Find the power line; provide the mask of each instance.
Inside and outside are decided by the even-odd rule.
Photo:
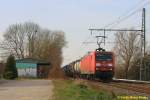
[[[128,10],[127,13],[125,13],[119,17],[118,18],[117,20],[109,24],[104,26],[104,28],[107,27],[111,26],[115,24],[115,25],[120,23],[122,21],[129,18],[129,17],[133,15],[142,9],[141,8],[140,6],[140,9],[138,9],[134,11],[131,10],[133,10],[140,4],[146,1],[147,0],[140,0],[136,5]],[[85,40],[84,41],[82,44],[83,46],[83,43],[87,42],[87,39],[88,41],[90,37],[89,37]],[[147,5],[148,2],[144,3],[144,5],[142,5],[142,7],[145,5]],[[150,3],[150,2],[149,1],[149,3]],[[126,15],[126,16],[125,17],[125,15]]]
[[[146,0],[142,0],[138,3],[138,5],[141,4],[142,2],[144,2],[141,6],[136,8],[137,5],[131,8],[131,9],[129,9],[127,13],[125,13],[117,18],[115,21],[112,22],[112,23],[110,23],[104,26],[105,29],[106,27],[113,26],[120,23],[121,22],[127,19],[136,13],[142,10],[141,9],[145,6],[148,5],[150,3],[150,1],[147,2],[144,2],[144,1],[146,1]],[[134,10],[136,8],[136,10]],[[132,9],[134,9],[132,10]],[[126,16],[125,16],[126,15]],[[112,28],[112,27],[111,27]]]
[[[118,19],[113,22],[109,24],[104,26],[104,28],[107,27],[111,26],[115,26],[117,24],[122,23],[120,22],[124,21],[132,16],[136,13],[140,11],[141,11],[142,7],[148,5],[150,2],[150,1],[144,0],[140,0],[137,4],[128,10],[127,13],[125,13],[119,17],[118,18]],[[91,42],[88,42],[88,41],[90,37],[90,36],[82,43],[81,48],[83,45],[84,44],[88,44]],[[115,30],[111,30],[111,31],[115,31],[118,29],[113,29]],[[125,31],[123,30],[118,30],[121,31]],[[138,31],[142,31],[140,30],[135,30]],[[137,5],[141,4],[140,5],[140,6]],[[130,31],[132,30],[127,30]]]
[[[104,27],[112,26],[113,24],[113,26],[120,23],[125,20],[132,16],[133,15],[138,12],[142,9],[141,7],[145,6],[149,4],[150,2],[150,1],[146,2],[143,2],[145,3],[141,5],[143,6],[140,6],[140,8],[138,8],[135,10],[131,12],[130,10],[129,14],[128,12],[126,16],[123,16],[121,19],[121,16],[115,21],[114,22],[107,25]],[[108,30],[104,29],[95,29],[98,31],[106,31],[104,30],[109,31],[143,31],[141,30],[132,30],[118,29],[106,29]],[[141,3],[146,0],[142,0],[138,3]],[[92,33],[92,30],[96,30],[94,29],[90,29]],[[132,8],[132,9],[136,7],[137,5],[136,6]]]
[[[96,42],[84,42],[84,44],[91,44],[89,43],[93,44],[91,43],[98,43]],[[104,42],[106,43],[113,44],[118,42]],[[103,41],[102,43],[104,43]]]
[[[111,23],[103,27],[105,28],[106,27],[113,26],[120,23],[125,20],[132,16],[136,13],[142,10],[140,9],[144,6],[149,4],[150,2],[146,2],[146,0],[140,0],[137,4],[128,10],[127,13],[125,13],[119,17],[118,18],[118,19]],[[109,31],[115,31],[119,29],[114,29],[112,30],[106,30]],[[87,44],[90,42],[85,41],[82,43]],[[137,6],[140,4],[142,4],[142,6]],[[122,30],[118,30],[120,31],[124,31],[124,30],[120,29]],[[133,9],[137,8],[136,9],[136,10]],[[131,30],[127,30],[129,31],[131,31]],[[138,30],[138,31],[142,31],[140,30]],[[91,33],[92,35],[92,30]],[[125,32],[126,31],[127,31],[126,29]],[[140,7],[140,8],[139,9],[139,7]],[[126,16],[125,17],[125,15],[126,15]],[[134,30],[133,29],[133,31],[134,31]],[[137,31],[137,30],[136,30],[136,31]]]
[[[88,29],[91,31],[143,31],[138,29],[137,30],[133,29],[135,30],[129,29]]]
[[[88,41],[91,37],[91,35],[83,41],[81,45],[82,48],[83,44],[83,43]]]

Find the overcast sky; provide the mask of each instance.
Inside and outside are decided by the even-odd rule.
[[[66,34],[66,39],[68,42],[67,47],[65,47],[63,51],[64,59],[63,65],[81,57],[89,51],[95,50],[98,46],[95,44],[84,44],[81,42],[90,42],[97,41],[90,34],[89,28],[102,28],[106,25],[114,21],[120,16],[124,16],[129,12],[138,8],[140,8],[145,4],[143,3],[148,2],[144,7],[146,8],[147,16],[147,36],[147,41],[150,36],[148,32],[149,32],[149,27],[150,29],[148,22],[150,22],[150,6],[149,2],[150,0],[0,0],[0,39],[2,39],[2,35],[3,33],[9,25],[17,23],[22,23],[27,21],[31,21],[36,23],[40,25],[41,27],[50,29],[51,30],[61,30],[65,32]],[[141,22],[141,12],[137,12],[137,13],[127,20],[119,24],[114,26],[113,28],[132,28],[130,27],[140,28]],[[114,41],[113,38],[114,33],[107,33],[108,41],[110,42]],[[103,47],[108,50],[112,50],[113,44],[107,44]]]

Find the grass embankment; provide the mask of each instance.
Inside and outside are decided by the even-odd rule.
[[[52,99],[57,100],[113,100],[116,98],[113,98],[112,94],[106,91],[107,90],[100,89],[97,87],[93,86],[86,82],[81,81],[67,80],[53,80],[54,86],[54,93],[53,97],[55,97]]]

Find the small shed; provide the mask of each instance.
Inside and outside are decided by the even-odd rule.
[[[16,65],[18,73],[18,76],[21,77],[32,77],[43,78],[47,78],[48,76],[48,75],[50,68],[50,63],[44,60],[42,60],[31,58],[26,58],[22,59],[16,60]]]

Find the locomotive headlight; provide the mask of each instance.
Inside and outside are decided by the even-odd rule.
[[[108,66],[112,67],[113,65],[112,64],[108,64]]]
[[[96,66],[101,66],[101,64],[100,63],[96,63]]]

